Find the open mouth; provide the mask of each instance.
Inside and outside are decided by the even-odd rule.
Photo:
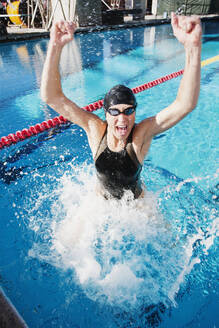
[[[117,132],[121,135],[125,135],[128,129],[127,125],[125,126],[116,126],[116,128]]]

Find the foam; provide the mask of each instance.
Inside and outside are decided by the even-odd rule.
[[[64,175],[60,180],[59,187],[55,192],[55,201],[53,205],[52,215],[49,219],[50,242],[45,251],[42,251],[42,246],[34,244],[28,256],[36,257],[49,262],[63,270],[71,270],[75,277],[75,281],[89,298],[95,301],[107,303],[113,306],[128,307],[138,307],[142,304],[146,305],[162,303],[166,305],[176,304],[175,297],[181,285],[196,264],[200,263],[199,257],[193,254],[195,240],[201,240],[206,250],[213,245],[218,227],[215,223],[207,238],[201,229],[190,235],[185,236],[186,231],[174,231],[175,227],[166,222],[158,208],[157,196],[152,193],[147,192],[144,199],[130,201],[130,194],[126,193],[122,200],[106,200],[95,194],[95,186],[96,180],[91,167],[74,169],[74,173]],[[36,232],[37,220],[31,220],[30,225]],[[45,194],[40,200],[45,203]]]

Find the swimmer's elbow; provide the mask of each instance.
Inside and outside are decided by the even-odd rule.
[[[195,109],[197,106],[197,101],[192,103],[187,105],[186,115],[190,114],[194,109],[195,111]]]
[[[193,104],[188,108],[188,114],[192,112],[194,109],[195,111],[195,109],[197,106],[197,102]]]
[[[44,102],[48,104],[48,100],[49,101],[48,97],[44,91],[44,90],[41,89],[40,92],[40,96],[43,102]]]
[[[199,89],[196,90],[195,89],[193,94],[188,93],[184,94],[179,93],[177,96],[175,101],[176,105],[177,106],[178,106],[183,110],[187,112],[185,113],[189,113],[193,111],[196,107],[198,102],[199,96]]]
[[[42,100],[42,101],[48,104],[50,96],[49,98],[49,94],[46,88],[42,85],[40,89],[40,96]]]
[[[41,93],[41,98],[44,103],[51,107],[53,107],[52,104],[53,103],[52,99],[49,99],[51,98],[46,95],[47,94]]]
[[[195,99],[186,99],[186,101],[183,99],[179,99],[177,97],[174,103],[176,108],[178,108],[178,111],[182,113],[182,115],[186,115],[193,111],[196,108],[198,100],[197,98]]]
[[[43,102],[47,104],[49,106],[53,108],[54,108],[54,107],[58,100],[59,99],[61,98],[61,95],[55,96],[52,94],[43,89],[40,90],[40,95]]]

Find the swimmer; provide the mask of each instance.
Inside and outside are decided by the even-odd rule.
[[[62,89],[59,68],[59,63],[62,50],[66,43],[72,41],[76,27],[74,23],[64,21],[56,22],[51,29],[48,50],[43,70],[41,86],[41,96],[43,101],[64,117],[84,129],[87,135],[89,144],[92,152],[97,174],[98,185],[97,190],[106,198],[121,199],[126,189],[130,191],[136,199],[144,196],[144,187],[140,178],[143,162],[151,144],[153,137],[174,126],[195,108],[199,97],[200,85],[201,41],[202,33],[200,19],[196,16],[178,16],[172,12],[171,21],[174,34],[178,41],[183,44],[185,51],[185,67],[176,98],[172,103],[154,116],[146,118],[136,125],[135,121],[137,102],[132,90],[123,85],[114,86],[104,97],[105,122],[93,113],[85,111],[65,96]]]

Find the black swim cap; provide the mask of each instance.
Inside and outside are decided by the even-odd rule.
[[[135,96],[132,90],[129,88],[123,85],[117,85],[110,89],[110,91],[105,95],[104,100],[104,109],[107,109],[114,105],[121,104],[126,104],[131,105],[135,107],[137,106],[137,104]]]

